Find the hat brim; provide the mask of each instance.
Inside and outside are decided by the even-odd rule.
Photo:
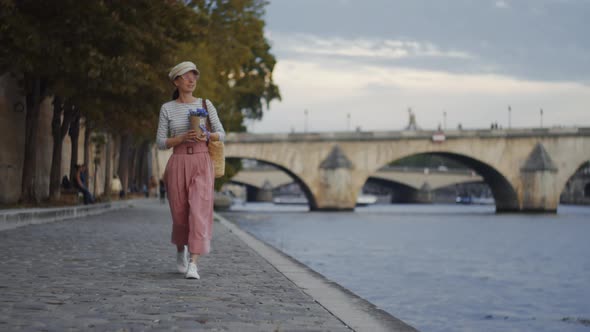
[[[200,75],[200,71],[199,73],[198,69],[192,68],[189,68],[182,70],[177,73],[173,80],[174,80],[180,76],[184,75],[184,74],[192,71],[196,73],[198,75]]]

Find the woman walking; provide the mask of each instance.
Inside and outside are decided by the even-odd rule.
[[[182,273],[186,273],[186,279],[200,279],[196,263],[200,255],[207,254],[210,250],[213,222],[213,198],[214,170],[208,151],[208,141],[223,141],[225,133],[214,106],[208,99],[204,104],[202,99],[193,96],[200,74],[195,64],[187,61],[179,64],[172,68],[168,76],[176,89],[173,95],[173,100],[162,105],[160,113],[157,134],[157,144],[160,149],[166,149],[173,148],[173,153],[168,162],[164,176],[173,223],[172,228],[172,242],[177,248],[177,268]],[[211,126],[210,131],[205,130],[200,135],[194,130],[190,128],[189,111],[204,108],[205,104]],[[186,245],[190,254],[190,260],[187,264]]]

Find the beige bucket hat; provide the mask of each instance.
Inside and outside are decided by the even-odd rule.
[[[199,75],[200,73],[196,66],[193,62],[187,61],[178,64],[171,69],[168,75],[171,81],[172,81],[177,77],[182,75],[190,71],[194,71]]]

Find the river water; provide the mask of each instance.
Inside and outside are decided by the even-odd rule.
[[[557,215],[494,214],[494,206],[428,205],[375,205],[347,213],[308,212],[304,206],[278,206],[263,202],[235,206],[223,216],[236,222],[240,227],[378,306],[422,331],[590,331],[590,207],[560,206]]]

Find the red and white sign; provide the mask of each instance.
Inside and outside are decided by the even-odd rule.
[[[433,134],[432,139],[433,142],[443,142],[447,139],[446,138],[443,132],[440,132]]]

